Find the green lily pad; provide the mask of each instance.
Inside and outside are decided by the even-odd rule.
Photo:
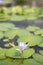
[[[43,38],[43,33],[41,35]]]
[[[23,16],[17,15],[19,16],[16,15],[14,16],[12,16],[10,20],[16,21],[20,21],[25,20],[25,17]]]
[[[20,29],[18,28],[14,28],[14,29],[6,31],[5,33],[5,37],[8,37],[8,39],[12,39],[13,38],[17,35],[19,34]]]
[[[38,46],[43,47],[43,43],[42,41],[39,45],[38,43]]]
[[[0,65],[14,65],[14,62],[12,62],[5,60],[0,60]]]
[[[26,19],[28,20],[32,20],[37,19],[37,14],[30,14],[28,15],[27,15]]]
[[[40,43],[42,40],[43,39],[39,36],[34,35],[30,35],[26,37],[24,36],[25,37],[20,37],[18,40],[18,42],[23,42],[21,41],[25,42],[28,42],[29,46],[32,46],[40,44]]]
[[[16,32],[19,37],[23,37],[28,36],[33,34],[28,33],[25,29],[18,29],[17,32]]]
[[[24,60],[23,64],[20,65],[41,65],[43,64],[39,63],[33,59],[26,59],[28,60]]]
[[[0,39],[4,37],[4,33],[0,31]]]
[[[27,58],[33,55],[35,51],[33,50],[35,49],[26,49],[28,50],[24,50],[22,56],[23,54],[23,58]]]
[[[0,23],[0,31],[7,31],[9,29],[14,29],[14,25],[11,23]]]
[[[34,36],[36,35],[29,37],[28,42],[30,47],[31,46],[36,45],[40,44],[40,43],[42,40],[43,39],[39,36]]]
[[[34,33],[34,34],[39,35],[39,34],[43,34],[43,29],[41,29],[35,32]]]
[[[37,54],[37,53],[33,55],[34,60],[36,60],[38,62],[43,63],[43,56],[39,54]]]
[[[1,48],[0,49],[0,59],[5,59],[6,58],[5,54],[6,50]]]
[[[7,61],[3,61],[5,60],[1,61],[0,60],[0,65],[8,65]]]
[[[8,37],[8,39],[11,39],[15,37],[16,35],[15,30],[10,30],[5,32],[5,37]]]
[[[42,56],[43,54],[43,50],[41,50],[39,51]]]
[[[23,63],[24,59],[25,58],[15,58],[17,59],[13,60],[14,64],[17,65],[21,65]]]
[[[18,49],[14,47],[14,48],[9,49],[6,53],[7,58],[8,57],[15,58],[21,58],[21,53],[15,49]]]
[[[34,32],[40,29],[39,27],[33,26],[28,26],[26,29],[27,31]]]

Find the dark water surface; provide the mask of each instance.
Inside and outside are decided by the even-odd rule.
[[[4,21],[0,21],[0,23],[13,23],[16,27],[20,27],[24,28],[28,26],[38,26],[42,28],[43,28],[43,17],[41,17],[35,20],[28,20],[16,21],[9,21],[11,20]]]

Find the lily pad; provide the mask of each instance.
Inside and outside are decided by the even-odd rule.
[[[43,39],[39,36],[34,36],[36,35],[29,37],[28,42],[30,47],[31,46],[36,45],[40,44],[40,43],[42,40]]]
[[[32,46],[40,44],[40,43],[42,40],[43,39],[39,36],[33,35],[28,35],[27,37],[23,36],[25,37],[20,37],[18,40],[18,42],[24,41],[22,42],[28,42],[29,46]]]
[[[9,62],[6,60],[0,60],[0,65],[14,65],[14,63],[9,61]]]
[[[43,34],[43,29],[41,29],[35,32],[34,33],[34,34],[39,35],[39,34]]]
[[[42,41],[39,45],[38,43],[38,46],[43,47],[43,43]]]
[[[15,37],[16,35],[15,30],[10,30],[5,32],[5,37],[8,37],[8,39],[11,39]]]
[[[16,15],[14,16],[12,16],[10,20],[15,21],[20,21],[25,20],[25,17],[23,16],[17,15],[19,16]]]
[[[0,31],[7,31],[9,29],[14,29],[14,25],[11,23],[0,23]]]
[[[19,29],[17,30],[17,34],[19,37],[23,37],[28,36],[33,34],[27,33],[29,32],[24,29]]]
[[[15,58],[21,58],[21,54],[18,50],[17,52],[15,47],[10,49],[6,52],[6,56],[8,57]]]
[[[33,55],[34,60],[36,60],[38,62],[43,63],[43,56],[37,53]]]
[[[0,31],[0,39],[4,37],[4,33]]]
[[[35,49],[26,49],[28,50],[24,50],[22,56],[23,54],[23,58],[27,58],[33,55],[35,51],[33,50]]]
[[[27,31],[34,32],[40,29],[39,27],[33,26],[28,26],[26,29]]]
[[[5,59],[6,58],[5,54],[6,50],[1,48],[0,49],[0,59]]]
[[[23,64],[20,65],[41,65],[43,64],[39,63],[33,59],[26,59],[28,60],[24,60]]]
[[[17,59],[13,60],[14,64],[17,65],[21,65],[23,63],[24,59],[22,58],[15,58]]]
[[[37,19],[37,14],[30,14],[26,16],[26,20],[33,20]]]

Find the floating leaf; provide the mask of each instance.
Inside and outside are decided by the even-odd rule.
[[[14,62],[12,62],[5,60],[0,60],[0,65],[14,65]]]
[[[0,23],[0,31],[7,31],[9,29],[14,29],[14,25],[11,23]]]
[[[5,59],[6,58],[5,54],[6,50],[1,48],[0,49],[0,59]]]
[[[34,35],[30,37],[29,36],[28,43],[29,41],[29,46],[37,45],[40,44],[41,40],[42,42],[42,38],[40,36],[36,36]]]
[[[28,60],[24,60],[23,64],[20,65],[41,65],[43,64],[39,63],[33,59],[26,59]]]
[[[26,49],[28,50],[24,50],[22,56],[23,54],[23,58],[27,58],[33,55],[34,53],[34,49]]]
[[[17,15],[19,16],[16,15],[14,16],[12,16],[10,20],[15,21],[20,21],[25,20],[25,17],[23,16]]]
[[[22,42],[28,42],[29,46],[32,46],[40,44],[40,43],[42,40],[43,39],[39,36],[33,35],[28,35],[27,37],[23,36],[25,37],[20,37],[18,40],[18,42],[24,41]]]
[[[42,41],[39,45],[38,43],[38,46],[43,47],[43,43]]]
[[[14,48],[9,49],[6,53],[7,58],[8,57],[15,58],[21,58],[21,53],[18,51],[15,50],[18,49],[14,47]]]
[[[5,37],[8,37],[10,39],[14,38],[15,36],[19,34],[19,30],[21,29],[18,28],[14,28],[14,29],[6,31],[5,33]]]
[[[32,20],[37,19],[37,14],[30,14],[26,16],[26,20]]]
[[[32,34],[28,33],[25,29],[18,29],[17,31],[17,35],[20,37],[26,37],[24,36],[28,37],[27,36]]]
[[[4,37],[3,31],[2,33],[0,30],[0,39]]]
[[[38,62],[43,63],[43,56],[39,54],[37,54],[37,53],[33,55],[34,60],[36,60]]]
[[[39,34],[43,34],[43,29],[41,29],[35,32],[34,33],[34,34],[39,35]]]
[[[26,29],[27,31],[34,32],[40,29],[39,27],[33,26],[28,26]]]
[[[17,65],[21,65],[23,63],[24,59],[25,58],[15,58],[17,59],[13,60],[14,64]]]
[[[3,61],[5,60],[1,61],[0,60],[0,65],[8,65],[7,61]]]
[[[15,37],[16,35],[15,30],[10,30],[5,32],[5,37],[8,37],[8,39],[11,39]]]

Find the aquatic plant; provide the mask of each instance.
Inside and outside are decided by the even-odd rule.
[[[38,7],[36,8],[28,6],[14,6],[12,7],[7,8],[5,7],[1,7],[0,10],[0,21],[5,20],[11,20],[16,21],[29,20],[34,20],[40,17],[43,17],[43,7],[38,8],[40,7]]]
[[[25,29],[15,27],[15,25],[11,23],[8,23],[6,24],[6,23],[0,23],[0,65],[36,65],[37,64],[37,65],[42,65],[43,64],[43,36],[39,34],[43,34],[43,29],[40,28],[35,26],[29,26]],[[4,42],[3,45],[1,45],[2,44],[1,41],[3,41]],[[15,39],[17,35],[19,38]],[[4,48],[3,48],[4,45]],[[39,31],[40,31],[40,32]],[[37,32],[38,32],[38,33]],[[4,38],[4,39],[3,39]],[[15,40],[14,39],[15,39]],[[15,40],[16,40],[16,41]],[[16,44],[16,45],[15,44]]]

